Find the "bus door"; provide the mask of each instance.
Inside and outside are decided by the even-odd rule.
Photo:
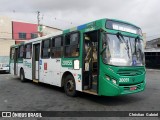
[[[40,48],[40,43],[36,43],[38,44],[33,44],[33,50],[32,63],[32,76],[33,80],[37,81],[36,80],[38,81],[39,79],[39,62]]]
[[[84,33],[84,43],[83,62],[84,60],[83,69],[83,88],[84,90],[88,90],[92,92],[97,93],[98,79],[99,71],[98,66],[99,68],[98,60],[99,44],[98,45],[99,41],[99,31],[95,30],[97,31],[95,31]]]
[[[15,48],[14,55],[14,75],[18,75],[18,48]]]

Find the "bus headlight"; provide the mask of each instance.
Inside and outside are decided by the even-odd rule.
[[[117,82],[117,81],[113,79],[112,80],[112,81],[115,85]]]
[[[106,78],[107,80],[113,82],[111,83],[117,84],[117,81],[111,77],[107,75],[106,74]]]
[[[107,74],[106,76],[106,79],[109,80],[110,80],[110,78]]]

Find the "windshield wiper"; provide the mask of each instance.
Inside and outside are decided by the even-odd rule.
[[[102,44],[105,44],[105,46],[100,53],[102,56],[103,52],[107,49],[107,48],[106,42]],[[106,37],[104,32],[103,36],[103,40],[107,41],[106,40]]]
[[[103,49],[100,53],[100,54],[104,54],[102,53],[106,50],[107,46],[104,48]]]
[[[118,39],[122,42],[120,43],[125,43],[126,48],[125,46],[125,48],[127,51],[128,56],[130,59],[129,49],[128,40],[126,41],[123,36],[119,31],[117,34]],[[121,38],[120,39],[120,37],[121,37]]]

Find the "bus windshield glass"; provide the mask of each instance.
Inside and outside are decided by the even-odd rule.
[[[103,52],[103,59],[104,63],[117,66],[142,66],[144,63],[144,58],[143,43],[142,45],[143,41],[141,40],[136,38],[132,38],[123,36],[120,36],[116,34],[106,34],[103,41],[103,49],[106,49]]]

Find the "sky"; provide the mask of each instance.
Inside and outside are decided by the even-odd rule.
[[[99,19],[104,18],[112,18],[121,20],[129,22],[134,24],[142,28],[143,33],[147,33],[147,40],[151,39],[155,37],[160,37],[160,0],[0,0],[0,16],[7,16],[14,20],[24,21],[33,23],[37,23],[37,11],[40,11],[40,23],[43,24],[62,29],[66,29]]]

